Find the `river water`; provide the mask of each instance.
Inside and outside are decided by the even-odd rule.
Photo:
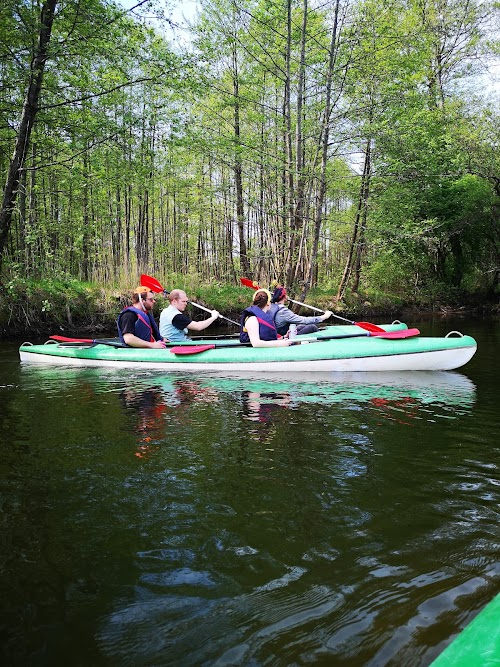
[[[478,340],[478,353],[462,370],[446,373],[420,373],[260,379],[199,377],[189,375],[20,366],[16,344],[0,343],[1,657],[3,665],[141,666],[184,665],[267,665],[426,666],[499,590],[499,463],[500,323],[466,320],[412,323],[426,335],[440,335],[456,328]]]

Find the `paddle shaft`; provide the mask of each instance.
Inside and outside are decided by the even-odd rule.
[[[288,300],[297,305],[299,305],[310,309],[311,310],[321,313],[324,313],[325,311],[302,302],[289,298]],[[338,315],[332,312],[333,317],[350,324],[357,324],[357,323],[348,319]]]
[[[287,297],[289,301],[293,303],[310,309],[310,310],[324,314],[325,310],[320,309],[299,301]],[[336,314],[332,312],[332,317],[336,318],[340,320],[354,325],[359,323],[355,322],[343,317]]]
[[[320,309],[304,303],[287,297],[289,301],[297,305],[303,306],[310,309],[311,310],[324,314],[325,310]],[[350,322],[349,320],[345,320],[345,321]],[[340,317],[339,317],[341,319],[345,319]]]
[[[119,339],[94,339],[72,338],[56,335],[48,337],[52,340],[57,341],[60,345],[65,346],[80,345],[93,346],[101,344],[116,347],[130,347],[120,342]],[[193,338],[186,341],[166,341],[166,347],[182,346],[187,348],[200,345],[196,338]],[[201,337],[198,340],[214,339],[216,347],[233,347],[237,348],[243,346],[249,346],[252,344],[234,343],[228,342],[226,343],[218,341],[216,336],[209,336],[205,338]]]
[[[128,346],[120,342],[116,342],[108,339],[97,339],[93,341],[88,340],[86,341],[80,341],[76,340],[72,341],[59,341],[58,344],[59,347],[94,347],[100,345],[109,346],[115,348],[127,348]]]
[[[188,303],[205,311],[209,313],[213,312],[208,308],[203,306],[202,306],[196,302],[188,301]],[[240,325],[239,323],[231,319],[224,316],[219,313],[219,317],[239,327]],[[169,292],[166,293],[169,294]]]

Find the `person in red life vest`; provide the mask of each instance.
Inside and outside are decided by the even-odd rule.
[[[274,320],[278,333],[282,335],[286,334],[291,324],[297,324],[297,335],[302,335],[316,332],[320,329],[315,325],[324,321],[332,316],[332,312],[327,310],[321,316],[299,316],[284,305],[288,298],[286,288],[281,286],[277,286],[274,291],[271,299],[272,303],[270,313]]]
[[[147,287],[139,286],[134,291],[132,296],[133,304],[125,309],[119,314],[117,322],[118,333],[121,341],[130,347],[139,348],[165,348],[166,344],[160,334],[153,315],[153,308],[155,301],[154,295]]]
[[[240,342],[245,343],[251,342],[252,347],[264,348],[262,347],[285,347],[293,343],[287,338],[278,339],[278,335],[272,316],[268,313],[271,303],[271,295],[269,291],[264,289],[260,289],[255,292],[252,305],[243,311],[240,322]]]

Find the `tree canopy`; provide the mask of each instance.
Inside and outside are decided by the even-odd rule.
[[[202,0],[188,39],[180,44],[172,38],[180,28],[153,1],[138,2],[134,13],[108,0],[4,0],[0,8],[0,169],[4,184],[0,220],[0,254],[3,272],[33,278],[62,274],[92,281],[127,281],[144,271],[163,276],[191,273],[203,281],[236,282],[241,274],[261,282],[279,280],[305,295],[312,285],[328,286],[341,301],[347,293],[375,289],[415,297],[432,289],[497,292],[500,278],[500,178],[498,93],[484,91],[488,68],[498,56],[498,7],[495,2],[446,0],[372,0],[315,2],[310,0]]]

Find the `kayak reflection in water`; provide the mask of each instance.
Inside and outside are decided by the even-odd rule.
[[[138,435],[138,451],[134,455],[140,458],[144,458],[160,447],[152,443],[162,442],[165,438],[167,420],[174,421],[183,424],[189,424],[190,420],[189,412],[177,409],[182,405],[187,405],[195,403],[212,403],[218,401],[218,393],[211,388],[201,386],[194,381],[186,380],[173,380],[166,385],[150,386],[142,389],[134,388],[127,388],[121,391],[119,397],[127,415],[134,417],[133,431]]]
[[[248,420],[261,423],[268,423],[273,421],[275,417],[279,415],[283,408],[289,408],[292,403],[292,398],[290,394],[285,393],[250,391],[246,391],[242,393],[244,409],[243,408],[244,418]]]
[[[161,390],[153,387],[146,389],[139,390],[128,388],[123,390],[120,394],[120,399],[125,409],[128,414],[133,414],[136,419],[134,430],[139,436],[137,450],[134,455],[139,458],[147,458],[155,451],[159,449],[158,445],[151,444],[159,440],[163,437],[164,429],[164,421],[163,417],[168,408],[166,404]]]
[[[289,346],[293,342],[286,337],[278,340],[278,333],[273,318],[269,312],[271,305],[271,295],[269,291],[264,289],[260,289],[255,292],[252,304],[243,311],[240,322],[240,343],[251,343],[252,347],[258,348],[271,347],[284,347]]]

